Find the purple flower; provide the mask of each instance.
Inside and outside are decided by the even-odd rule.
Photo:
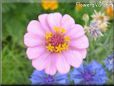
[[[98,85],[105,84],[107,79],[106,73],[102,66],[102,65],[95,61],[93,61],[89,64],[84,64],[79,67],[80,68],[76,68],[72,71],[71,71],[70,75],[72,81],[73,80],[75,84],[97,84]]]
[[[114,72],[114,52],[113,54],[108,56],[104,61],[106,68],[110,71]]]
[[[33,85],[36,84],[42,85],[47,84],[53,84],[51,85],[56,84],[67,84],[68,80],[68,76],[65,74],[61,74],[57,73],[57,74],[53,76],[45,74],[45,72],[43,71],[34,70],[33,74],[31,76],[30,80],[31,80]]]
[[[103,35],[100,29],[99,30],[99,26],[98,22],[94,21],[93,20],[90,24],[90,29],[89,27],[91,38],[92,36],[95,40],[99,37],[103,36]]]

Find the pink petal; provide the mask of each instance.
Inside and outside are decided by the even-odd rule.
[[[63,53],[64,57],[66,58],[68,63],[74,67],[76,67],[76,68],[80,66],[82,63],[83,58],[82,58],[81,54],[77,51],[73,50],[68,50],[68,51]]]
[[[86,58],[87,52],[87,50],[85,49],[80,49],[82,50],[78,50],[81,55],[82,55],[83,59]]]
[[[39,45],[43,45],[45,43],[43,41],[45,40],[42,39],[37,35],[30,33],[26,33],[24,36],[24,44],[28,47],[34,47]]]
[[[39,56],[45,52],[46,52],[44,47],[38,46],[40,47],[34,47],[28,48],[26,52],[29,59],[35,59],[39,57]]]
[[[59,54],[58,57],[56,67],[57,65],[57,70],[62,74],[68,73],[70,69],[70,67],[69,62],[68,64],[64,56]]]
[[[41,26],[39,22],[35,20],[33,20],[28,24],[27,29],[27,31],[31,33],[36,34],[40,36],[44,36],[44,33]]]
[[[70,15],[66,14],[65,14],[62,19],[61,24],[63,28],[67,30],[71,29],[71,26],[76,23],[75,22],[74,20]]]
[[[56,68],[56,61],[58,57],[54,54],[55,55],[52,55],[48,58],[50,58],[50,61],[49,61],[45,70],[46,73],[50,75],[54,75],[55,74],[57,69]]]
[[[88,39],[85,35],[81,37],[76,40],[71,40],[70,45],[71,47],[79,49],[84,49],[89,47],[89,44]]]
[[[61,22],[62,16],[60,13],[50,13],[48,16],[48,23],[52,30],[55,26],[58,26],[59,27]]]
[[[83,36],[85,32],[84,31],[83,27],[81,25],[77,24],[73,25],[73,27],[71,29],[66,35],[70,36],[71,39],[77,39],[79,37]]]
[[[32,66],[38,70],[40,71],[44,69],[49,61],[50,59],[49,60],[50,53],[45,53],[43,54],[36,59],[33,59],[32,62]]]
[[[50,30],[49,26],[47,22],[47,18],[48,14],[42,14],[38,16],[38,18],[42,27],[43,27],[43,29],[46,33],[46,31],[50,31]]]

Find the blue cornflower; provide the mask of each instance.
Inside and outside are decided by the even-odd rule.
[[[53,76],[45,74],[45,72],[43,71],[34,70],[33,74],[31,76],[30,80],[31,80],[33,85],[37,84],[41,85],[46,84],[53,84],[51,85],[56,84],[67,84],[68,80],[68,78],[67,74],[61,74],[57,73],[57,74]]]
[[[73,80],[75,84],[94,84],[98,85],[105,84],[107,79],[106,73],[102,66],[102,65],[95,61],[93,61],[89,64],[84,64],[82,65],[78,68],[73,69],[73,72],[72,70],[70,74],[71,80]]]
[[[108,56],[104,61],[106,68],[110,71],[114,72],[114,52],[113,54]]]

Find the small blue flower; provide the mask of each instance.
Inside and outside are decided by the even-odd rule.
[[[110,71],[114,72],[114,52],[113,54],[108,56],[104,61],[106,68]]]
[[[57,74],[53,76],[45,74],[45,72],[43,71],[34,70],[33,74],[31,76],[30,80],[31,80],[33,85],[37,84],[41,85],[46,84],[67,84],[68,80],[68,78],[67,74],[63,74],[65,75],[61,74],[57,73]]]
[[[106,83],[107,79],[106,73],[102,66],[102,65],[95,61],[93,61],[89,64],[84,64],[82,65],[78,68],[73,69],[73,72],[72,70],[70,74],[71,80],[73,80],[75,84],[92,84],[101,85]]]

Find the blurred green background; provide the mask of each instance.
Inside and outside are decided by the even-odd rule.
[[[28,22],[34,19],[37,19],[39,14],[46,13],[55,12],[59,12],[63,14],[69,14],[74,18],[76,23],[78,23],[82,25],[84,25],[84,23],[82,20],[82,16],[85,12],[86,13],[90,15],[93,14],[93,10],[95,9],[98,11],[102,10],[99,8],[101,7],[95,7],[93,8],[89,7],[85,7],[80,11],[76,11],[75,8],[75,3],[67,3],[63,2],[65,3],[59,3],[59,5],[58,9],[53,11],[49,10],[44,10],[41,5],[41,3],[2,3],[2,43],[2,84],[29,84],[31,83],[29,79],[29,78],[32,73],[34,68],[31,65],[31,61],[28,60],[26,54],[26,48],[24,45],[23,41],[23,37],[26,32],[26,29]],[[114,21],[110,21],[110,23],[107,32],[104,33],[104,36],[99,38],[95,41],[91,39],[90,40],[90,46],[88,50],[87,61],[89,62],[94,59],[101,63],[103,63],[103,59],[107,57],[110,53],[111,54],[114,48],[113,47],[113,39],[114,41],[113,34],[113,26],[112,22]],[[113,83],[112,77],[111,73],[107,73],[109,80],[107,83],[109,84]]]

